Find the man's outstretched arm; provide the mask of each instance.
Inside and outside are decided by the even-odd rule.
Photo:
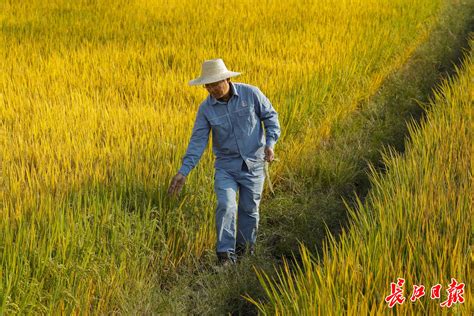
[[[167,193],[173,195],[179,193],[184,185],[186,178],[190,172],[198,163],[208,143],[210,130],[210,125],[203,113],[202,105],[201,107],[200,105],[193,128],[192,135],[185,154],[182,160],[182,165],[178,172],[173,178]]]

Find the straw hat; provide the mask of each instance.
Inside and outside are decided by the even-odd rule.
[[[225,65],[222,59],[219,58],[215,59],[207,60],[203,62],[202,67],[201,76],[189,82],[189,85],[193,86],[196,85],[200,85],[217,82],[228,78],[240,75],[240,73],[238,72],[229,71]]]

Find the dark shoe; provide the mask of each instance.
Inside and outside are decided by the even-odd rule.
[[[216,252],[219,265],[223,266],[227,266],[235,264],[237,259],[234,253],[230,252]]]
[[[236,254],[238,258],[244,257],[244,256],[248,255],[253,256],[255,253],[255,245],[251,244],[237,244],[236,247]]]

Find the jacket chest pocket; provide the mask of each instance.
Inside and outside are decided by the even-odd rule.
[[[210,122],[214,142],[216,142],[216,144],[223,145],[224,142],[229,138],[231,130],[230,131],[230,126],[227,115],[223,115],[225,116],[216,117],[216,118],[209,119],[209,124]]]
[[[236,112],[240,126],[245,129],[253,129],[256,123],[256,114],[253,109],[252,107],[248,106]]]

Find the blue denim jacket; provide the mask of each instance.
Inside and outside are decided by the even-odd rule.
[[[264,150],[265,146],[273,148],[281,133],[277,113],[268,99],[257,87],[246,84],[230,82],[230,87],[232,95],[228,102],[221,102],[210,95],[203,101],[199,107],[192,132],[191,138],[185,155],[182,160],[182,165],[178,172],[187,176],[199,161],[208,143],[210,131],[212,131],[213,150],[215,157],[215,168],[220,168],[228,170],[240,170],[244,161],[250,171],[264,164]],[[265,137],[263,132],[262,121],[265,129]]]

